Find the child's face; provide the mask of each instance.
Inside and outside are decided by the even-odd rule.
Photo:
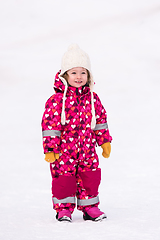
[[[69,85],[70,85],[77,88],[84,86],[87,82],[88,76],[87,70],[84,68],[80,67],[76,67],[74,68],[73,68],[67,71],[68,76],[68,80],[67,78]]]

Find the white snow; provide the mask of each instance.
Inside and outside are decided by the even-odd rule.
[[[65,1],[41,0],[5,0],[0,3],[0,111],[0,150],[1,156],[0,179],[0,239],[33,240],[39,239],[48,240],[76,239],[141,240],[159,240],[160,234],[160,165],[159,160],[160,128],[159,124],[160,120],[160,6],[159,0],[136,0],[132,1],[122,0],[114,0],[110,1],[98,0]],[[102,171],[102,180],[100,188],[100,209],[104,211],[109,218],[105,221],[96,223],[83,221],[81,212],[75,210],[72,224],[60,223],[55,220],[55,213],[52,209],[51,194],[51,178],[48,164],[44,160],[41,136],[41,119],[46,101],[53,93],[53,79],[56,73],[60,69],[61,57],[71,43],[76,43],[89,54],[91,60],[93,75],[96,83],[95,90],[99,95],[108,113],[108,121],[111,134],[113,138],[111,158],[105,160],[101,155],[101,148],[98,149]]]

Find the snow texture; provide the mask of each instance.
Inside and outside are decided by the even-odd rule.
[[[132,1],[122,0],[91,0],[72,1],[34,0],[23,1],[19,0],[5,0],[0,2],[0,114],[0,149],[1,157],[0,180],[0,239],[33,240],[41,239],[45,240],[91,239],[128,240],[159,240],[160,234],[160,168],[159,155],[160,133],[160,93],[160,0],[136,0]],[[99,95],[108,113],[108,121],[111,134],[113,138],[111,158],[105,160],[101,155],[101,149],[98,150],[102,172],[102,180],[100,188],[100,209],[106,213],[109,218],[105,221],[96,223],[83,221],[81,212],[75,210],[72,223],[60,223],[55,220],[55,213],[52,209],[51,194],[51,178],[48,164],[44,161],[41,132],[41,119],[46,101],[53,93],[53,77],[60,68],[61,58],[71,43],[76,43],[89,54],[91,60],[94,79],[96,83],[94,89]]]

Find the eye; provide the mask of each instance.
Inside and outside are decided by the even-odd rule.
[[[86,72],[82,72],[82,74],[86,74]]]
[[[72,72],[72,74],[76,74],[76,72]]]

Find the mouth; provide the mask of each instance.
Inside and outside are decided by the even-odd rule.
[[[81,81],[77,81],[77,80],[74,82],[79,84],[83,82]]]

